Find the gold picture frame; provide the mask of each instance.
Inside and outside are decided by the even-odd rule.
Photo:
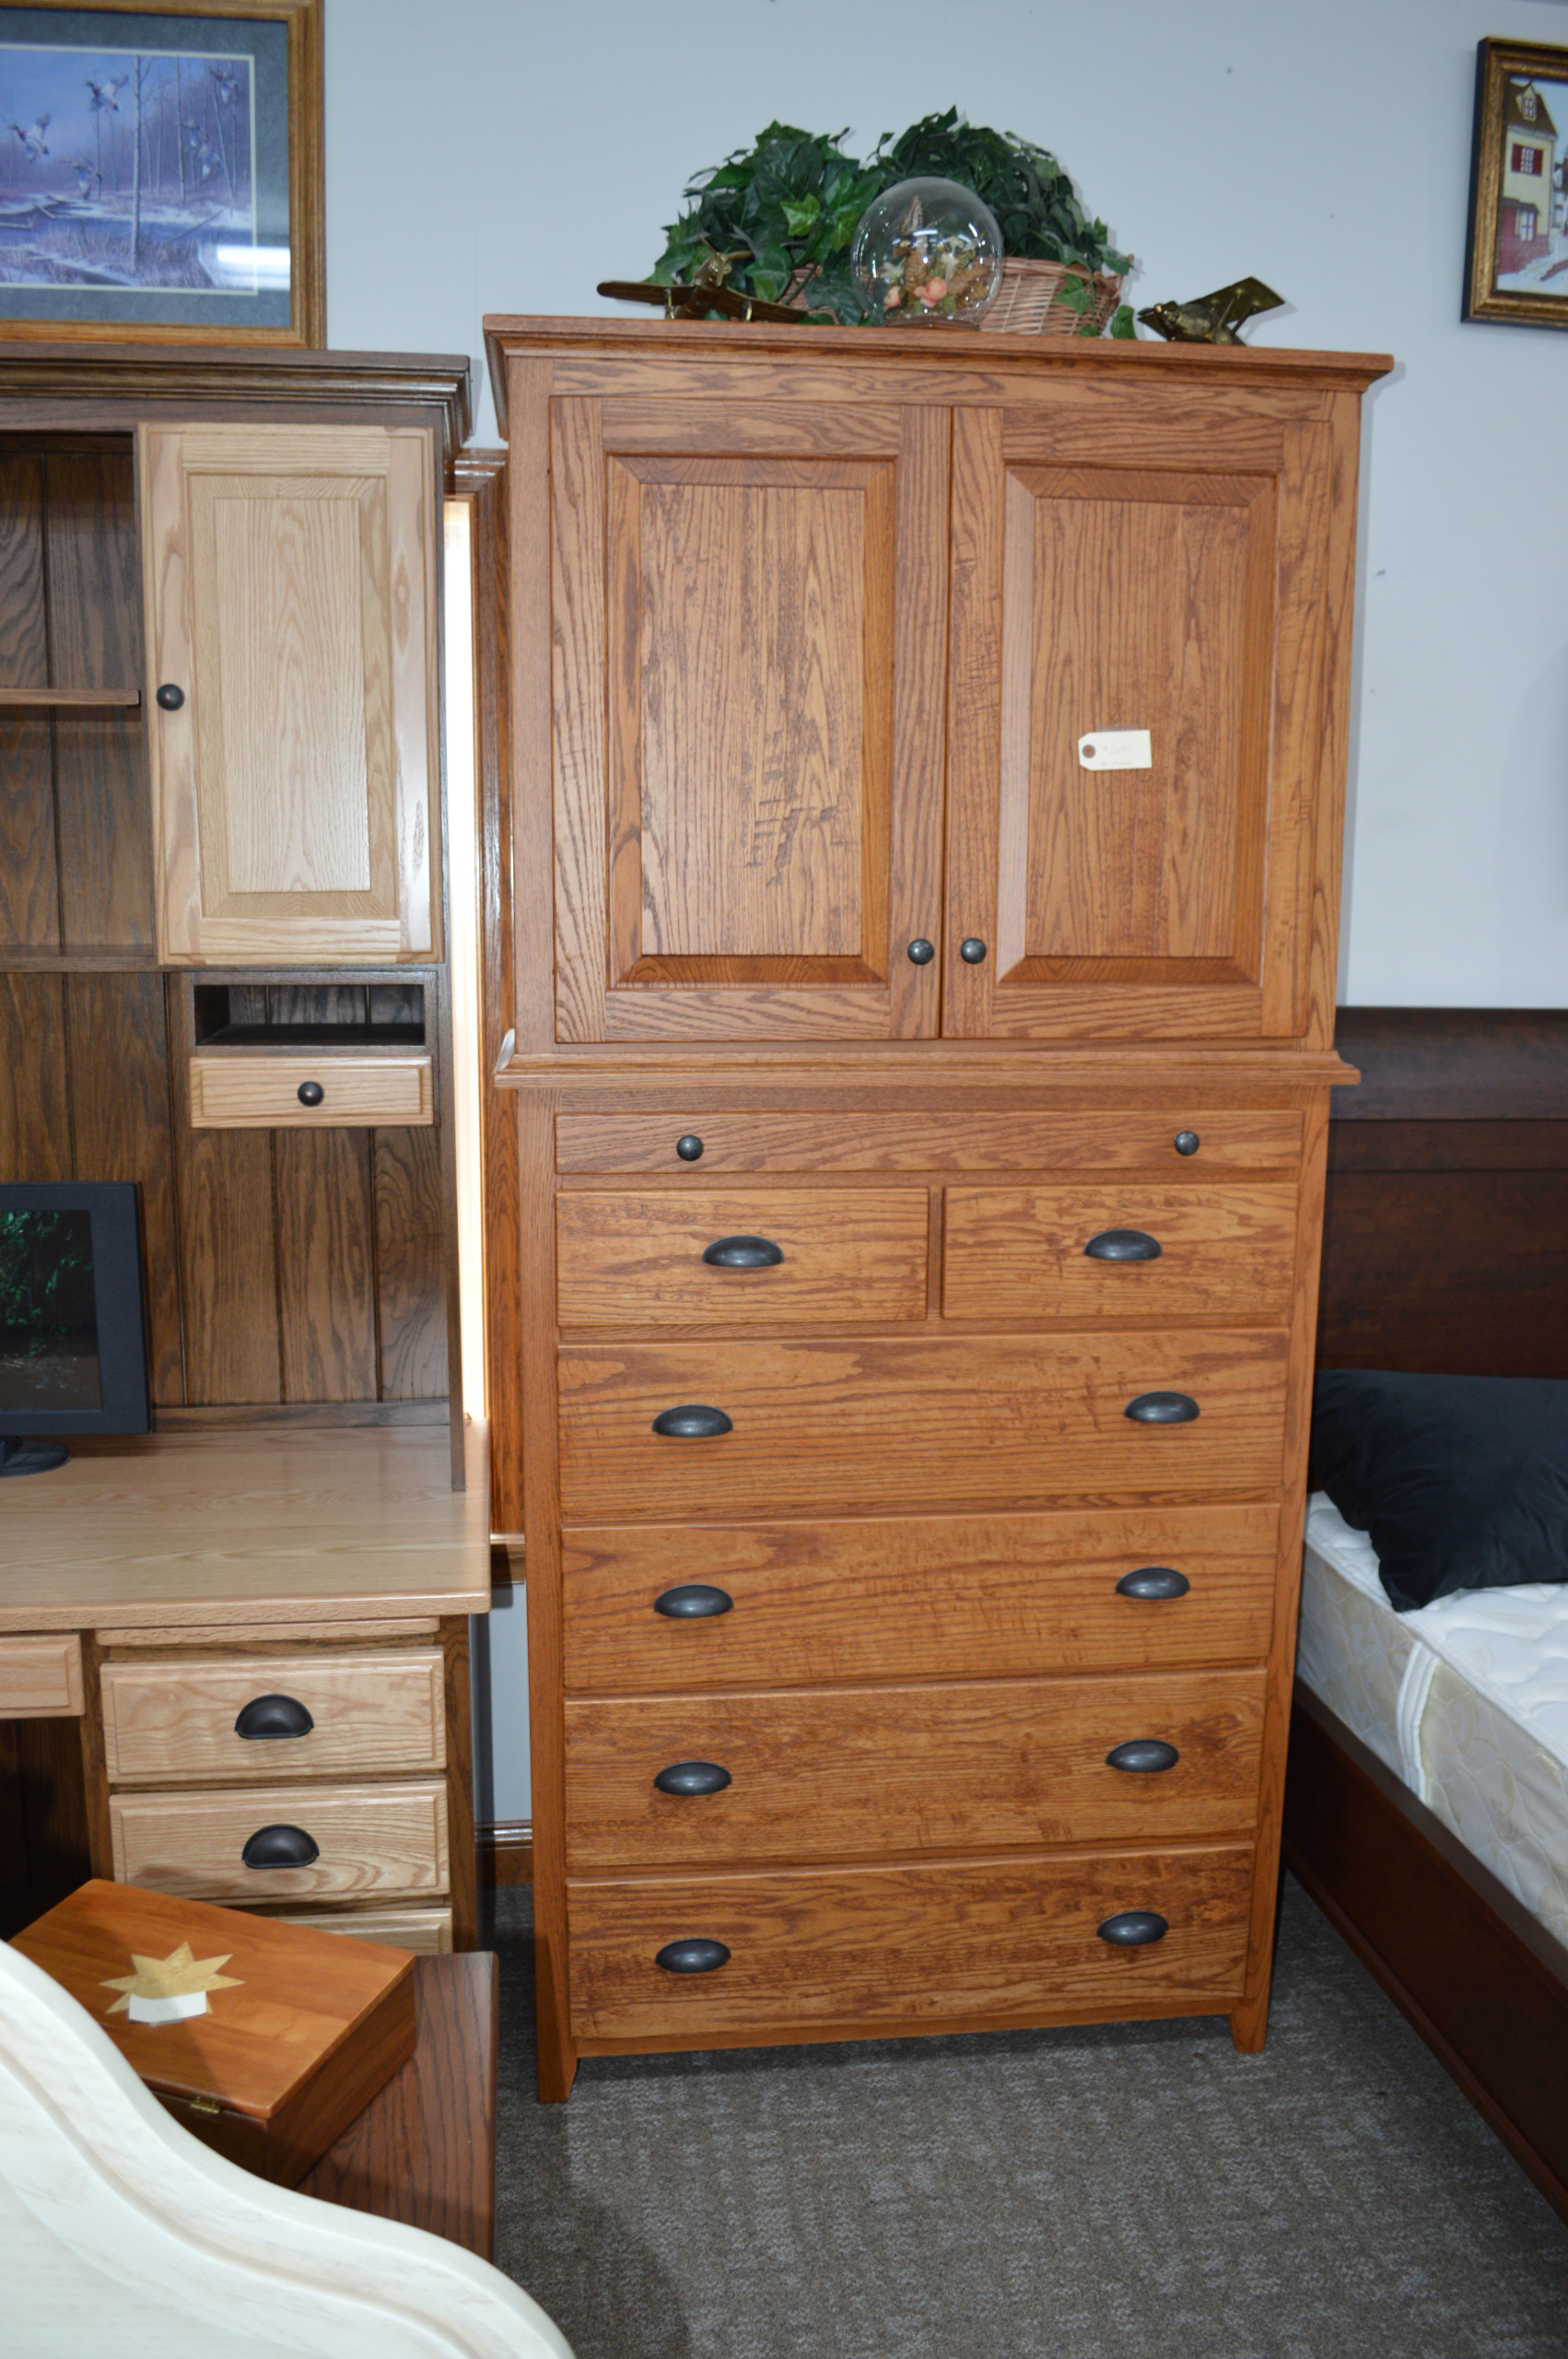
[[[1487,38],[1479,44],[1463,320],[1568,329],[1568,48]]]
[[[0,11],[0,338],[26,340],[322,347],[325,342],[322,0],[37,0]],[[123,38],[106,37],[106,19],[123,25]]]

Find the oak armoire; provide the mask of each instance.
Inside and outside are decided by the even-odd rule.
[[[486,331],[509,457],[509,719],[492,820],[490,1232],[497,1528],[526,1532],[542,2095],[564,2097],[580,2055],[1223,2013],[1243,2050],[1264,2041],[1300,1547],[1328,1087],[1352,1077],[1332,1051],[1361,394],[1389,365],[1379,358],[918,332],[500,317]]]

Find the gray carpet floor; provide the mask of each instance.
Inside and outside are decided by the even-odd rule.
[[[1568,2232],[1298,1887],[1286,1887],[1269,2047],[1259,2058],[1238,2057],[1223,2020],[584,2062],[568,2107],[535,2103],[526,1892],[497,1895],[503,2015],[497,2260],[555,2316],[580,2359],[1553,2359],[1568,2353]]]

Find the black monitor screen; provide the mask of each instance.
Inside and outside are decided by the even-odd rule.
[[[0,1211],[0,1418],[8,1411],[94,1410],[102,1406],[90,1216],[85,1209],[62,1210]]]

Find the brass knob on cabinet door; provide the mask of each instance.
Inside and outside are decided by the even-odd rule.
[[[322,1085],[313,1080],[307,1080],[299,1085],[296,1093],[298,1099],[303,1106],[312,1109],[321,1105],[324,1100],[325,1093]]]
[[[184,692],[177,684],[164,683],[158,686],[155,693],[155,701],[161,710],[171,712],[180,710],[185,701]]]

